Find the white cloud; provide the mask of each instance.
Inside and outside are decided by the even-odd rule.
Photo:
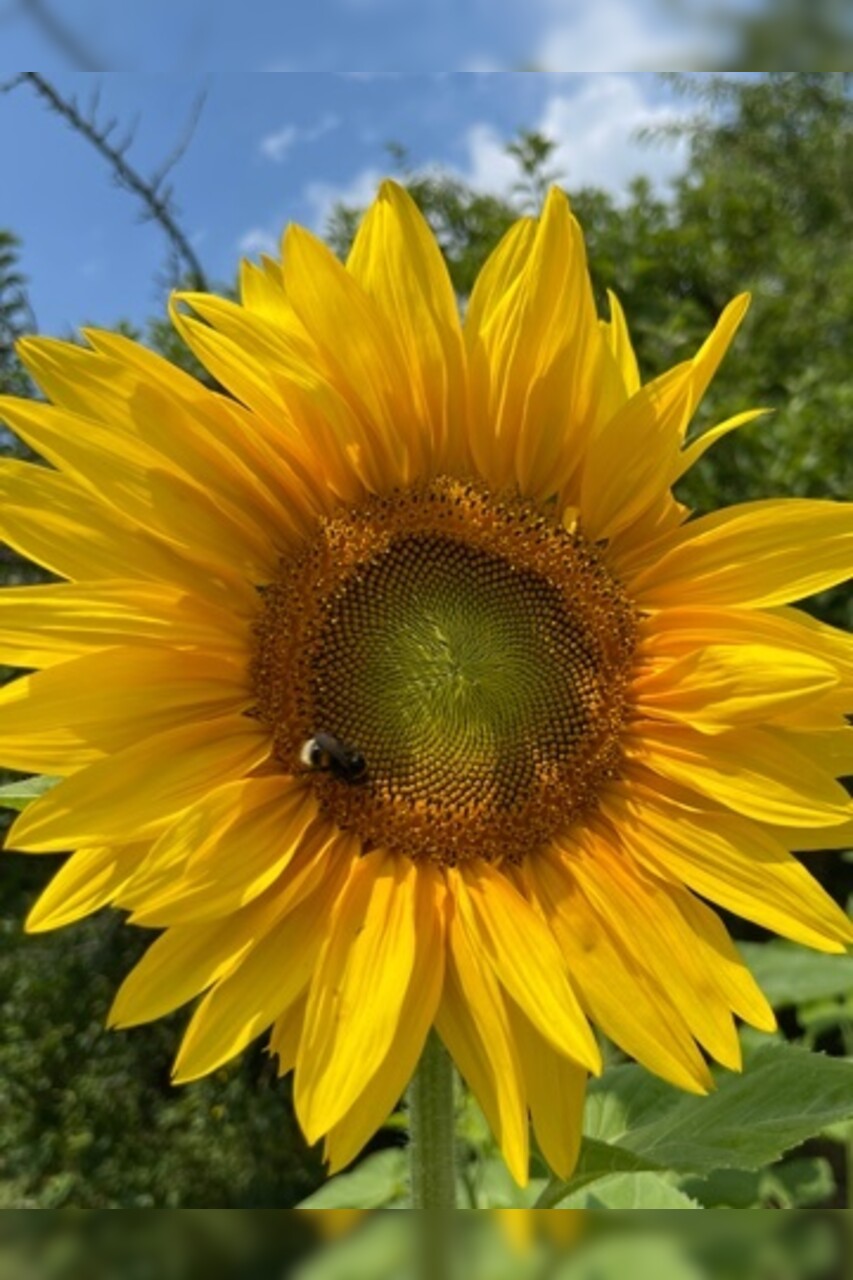
[[[491,124],[475,123],[465,133],[465,143],[468,154],[468,165],[463,177],[477,189],[493,194],[505,194],[518,176],[517,166],[506,152],[506,140]]]
[[[259,144],[260,153],[275,163],[282,163],[295,145],[315,142],[322,137],[338,128],[341,122],[340,117],[329,111],[315,125],[300,127],[292,123],[285,124],[282,128],[263,137]]]
[[[631,75],[602,73],[578,78],[581,85],[576,93],[555,93],[547,101],[542,114],[532,127],[556,144],[550,164],[559,171],[569,189],[591,184],[622,195],[633,177],[647,175],[660,188],[683,169],[686,157],[685,144],[679,142],[655,145],[641,145],[636,138],[637,130],[665,125],[678,118],[672,104],[647,100],[641,82]],[[478,188],[497,194],[506,194],[518,176],[518,169],[505,151],[506,139],[490,125],[481,123],[470,127],[465,138],[469,162],[463,176]]]
[[[261,139],[259,146],[261,153],[267,158],[277,163],[282,162],[297,140],[299,132],[295,125],[290,124],[277,131],[267,135]]]
[[[632,178],[646,174],[659,189],[683,169],[686,157],[684,143],[641,146],[634,136],[639,128],[666,125],[679,117],[674,107],[665,101],[653,102],[645,96],[643,81],[633,75],[603,73],[578,77],[576,92],[565,89],[551,94],[533,128],[555,141],[552,165],[564,175],[569,190],[584,185],[603,187],[618,196],[625,193]],[[503,196],[509,195],[518,177],[518,168],[505,149],[508,139],[489,123],[474,123],[465,134],[465,162],[454,171],[476,189]],[[341,185],[326,181],[310,181],[301,193],[311,227],[322,233],[334,205],[339,202],[362,209],[372,201],[385,174],[381,169],[371,165]],[[266,252],[277,249],[277,236],[262,228],[251,228],[239,244],[245,253]],[[562,86],[568,77],[554,77],[554,83]]]
[[[371,203],[385,174],[378,169],[366,168],[355,175],[353,179],[340,185],[324,181],[310,181],[301,192],[301,199],[307,210],[306,217],[298,217],[298,221],[309,226],[319,234],[323,233],[333,208],[338,202],[361,208]],[[288,219],[283,217],[269,226],[256,225],[249,228],[238,240],[237,247],[242,256],[256,257],[265,254],[276,258],[280,252],[281,233]]]
[[[270,256],[276,256],[278,251],[278,237],[268,229],[260,226],[255,226],[247,230],[240,238],[238,242],[238,249],[242,256],[256,257],[262,254],[266,254]]]
[[[372,166],[361,171],[348,183],[341,185],[319,181],[310,182],[303,190],[302,196],[310,211],[311,224],[317,231],[322,231],[335,204],[342,203],[357,207],[364,207],[372,201],[382,180],[386,175]]]
[[[702,59],[714,58],[719,45],[710,23],[703,21],[696,12],[682,7],[676,16],[662,4],[639,0],[598,0],[594,5],[570,3],[566,0],[553,0],[543,6],[551,14],[536,48],[533,60],[536,66],[546,71],[599,71],[626,72],[666,67],[690,67],[698,57],[697,44],[702,43]],[[714,40],[715,50],[709,49],[708,40]]]

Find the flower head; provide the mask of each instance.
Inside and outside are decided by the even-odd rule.
[[[63,581],[0,593],[0,661],[30,670],[0,694],[0,761],[63,778],[16,821],[8,845],[34,853],[76,849],[33,910],[29,929],[55,928],[110,903],[161,934],[116,995],[114,1025],[145,1023],[199,997],[177,1057],[178,1081],[210,1073],[265,1032],[283,1073],[294,1070],[296,1111],[309,1141],[323,1138],[333,1170],[353,1159],[398,1101],[434,1024],[482,1106],[516,1178],[527,1177],[529,1113],[546,1160],[564,1175],[576,1159],[586,1078],[601,1068],[593,1023],[652,1071],[696,1093],[712,1084],[703,1050],[731,1069],[741,1065],[734,1016],[770,1030],[774,1017],[708,901],[818,949],[842,951],[851,926],[790,851],[840,846],[851,840],[853,809],[837,778],[852,771],[853,644],[788,605],[844,579],[853,561],[853,509],[827,501],[761,501],[692,519],[671,488],[712,441],[757,415],[745,413],[687,445],[689,422],[747,309],[735,299],[696,356],[643,386],[618,300],[598,320],[579,229],[561,192],[551,192],[540,220],[519,220],[485,266],[462,322],[439,248],[408,195],[386,183],[362,225],[346,267],[305,230],[288,231],[281,260],[243,266],[241,303],[191,293],[175,300],[174,324],[226,393],[212,392],[139,345],[112,333],[87,332],[88,348],[28,339],[21,352],[53,404],[3,399],[0,414],[52,467],[2,462],[0,534]]]

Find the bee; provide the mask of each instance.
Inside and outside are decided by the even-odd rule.
[[[329,772],[339,779],[349,783],[359,783],[365,781],[367,768],[363,755],[356,749],[344,743],[327,733],[317,733],[302,745],[299,755],[300,762],[307,768],[314,771]]]

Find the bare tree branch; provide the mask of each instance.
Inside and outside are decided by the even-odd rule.
[[[19,0],[20,6],[42,33],[68,60],[76,70],[94,72],[109,70],[75,33],[48,7],[40,0]]]
[[[164,188],[163,179],[184,153],[191,137],[186,130],[182,139],[153,178],[147,180],[127,161],[126,154],[133,140],[138,122],[134,122],[117,144],[108,140],[119,124],[115,118],[102,125],[96,119],[91,107],[85,114],[74,98],[64,98],[50,82],[38,72],[23,72],[16,78],[15,85],[25,82],[99,152],[108,161],[117,184],[128,190],[142,202],[145,218],[157,222],[167,237],[170,245],[176,275],[187,274],[193,287],[203,291],[208,289],[206,273],[185,232],[179,224],[171,188]],[[196,103],[188,124],[194,130],[202,105]]]
[[[167,157],[161,166],[152,174],[151,181],[155,189],[161,189],[166,178],[177,165],[186,153],[193,139],[207,101],[207,90],[203,89],[197,96],[192,105],[183,130],[171,153]],[[168,198],[172,192],[170,187],[164,194]]]

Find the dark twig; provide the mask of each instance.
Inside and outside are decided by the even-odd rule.
[[[138,122],[134,123],[118,143],[109,140],[118,123],[115,118],[99,125],[91,106],[85,114],[73,98],[65,99],[46,78],[36,72],[23,72],[15,83],[28,82],[36,92],[108,161],[117,183],[137,196],[144,206],[145,217],[158,223],[168,238],[177,268],[184,267],[192,287],[204,291],[208,289],[206,274],[186,234],[178,223],[171,188],[163,186],[163,179],[184,153],[199,117],[202,104],[196,103],[181,141],[158,172],[149,181],[142,177],[125,156],[133,140]]]
[[[66,57],[76,70],[94,72],[109,70],[74,32],[49,8],[43,4],[41,0],[19,0],[20,6],[47,39]]]
[[[177,165],[186,153],[193,139],[207,101],[207,90],[203,89],[197,96],[190,109],[183,131],[173,149],[153,175],[151,179],[152,185],[156,188],[161,188],[166,178]]]

